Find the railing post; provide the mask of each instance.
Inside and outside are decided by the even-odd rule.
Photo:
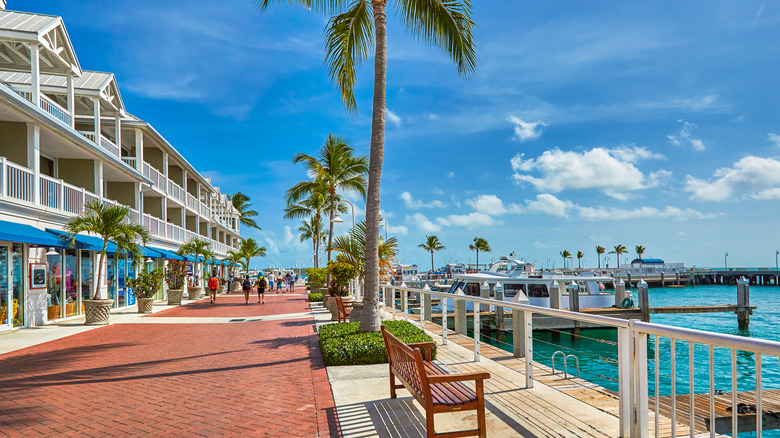
[[[504,310],[503,306],[496,306],[495,311],[496,326],[499,331],[505,331]],[[500,302],[504,301],[503,292],[503,288],[499,287],[494,287],[495,299]],[[501,283],[497,283],[498,286]]]
[[[442,310],[442,345],[447,345],[447,339],[448,323],[447,319],[448,313],[448,305],[446,296],[447,294],[441,296]]]
[[[632,385],[630,381],[631,369],[631,340],[629,328],[617,328],[618,354],[618,369],[619,375],[618,379],[619,387],[619,425],[621,438],[628,438],[631,434],[632,418]]]
[[[639,331],[634,328],[634,320],[629,320],[629,328],[631,335],[631,344],[632,364],[631,381],[633,401],[633,409],[632,416],[633,424],[632,437],[645,438],[649,435],[648,391],[647,368],[647,341],[648,335]]]
[[[526,382],[526,388],[533,388],[533,344],[532,311],[524,311],[524,316],[525,328],[524,332],[525,338],[525,360]]]
[[[474,309],[474,316],[473,320],[474,328],[474,361],[479,363],[480,357],[480,347],[481,329],[480,306],[477,306],[475,302]]]
[[[432,296],[428,293],[422,294],[422,309],[421,316],[422,314],[421,320],[426,321],[432,321],[431,312],[432,314]],[[430,287],[426,283],[421,290],[429,292],[431,291]]]
[[[5,197],[7,196],[7,172],[6,159],[4,156],[0,156],[0,196]]]
[[[525,317],[524,311],[513,309],[512,314],[513,340],[513,355],[518,358],[522,358],[525,357],[526,347],[525,342],[526,344],[527,335],[525,331],[526,326],[524,321]]]
[[[466,295],[464,293],[459,287],[454,294],[455,322],[455,332],[458,334],[467,334],[466,304],[466,301],[458,298]]]
[[[65,210],[65,200],[64,181],[60,179],[59,182],[59,196],[58,209],[63,210]]]
[[[404,316],[405,319],[408,320],[408,293],[406,290],[400,289],[401,297],[401,311],[403,312]]]

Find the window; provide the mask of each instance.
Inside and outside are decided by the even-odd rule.
[[[469,283],[465,285],[464,293],[467,295],[472,296],[481,296],[480,287],[478,283]]]
[[[55,160],[41,154],[40,157],[39,172],[44,175],[54,178],[56,177],[56,171]]]

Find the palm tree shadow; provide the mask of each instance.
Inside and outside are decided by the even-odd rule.
[[[311,335],[307,336],[281,337],[277,338],[258,340],[251,343],[256,344],[264,346],[264,347],[277,348],[285,346],[298,345],[304,345],[308,347],[311,341],[314,336]]]

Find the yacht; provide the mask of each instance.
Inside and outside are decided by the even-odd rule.
[[[410,265],[406,264],[396,264],[394,267],[395,276],[394,274],[395,283],[398,284],[404,282],[408,284],[419,281],[419,269],[418,265],[414,264]]]
[[[558,308],[570,309],[570,296],[576,291],[579,297],[579,309],[592,308],[609,308],[616,304],[614,292],[607,289],[614,289],[615,278],[607,276],[598,276],[591,272],[582,272],[577,275],[567,274],[560,272],[537,272],[533,264],[502,257],[499,262],[493,263],[488,270],[475,273],[453,275],[453,283],[449,286],[448,293],[453,294],[460,290],[464,295],[481,296],[482,289],[489,289],[490,298],[494,298],[496,290],[503,291],[503,301],[534,305],[542,307],[551,307],[551,294],[558,294]],[[447,299],[448,312],[454,309],[452,299]],[[473,302],[467,302],[467,310],[473,310]],[[436,310],[441,311],[441,302]]]

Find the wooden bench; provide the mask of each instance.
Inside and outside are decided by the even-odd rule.
[[[489,372],[450,374],[431,361],[434,342],[406,344],[391,334],[382,326],[382,334],[388,354],[391,398],[396,398],[396,389],[406,388],[424,408],[426,412],[426,420],[427,438],[450,438],[470,436],[478,436],[484,438],[486,434],[485,408],[483,388],[483,380],[490,378]],[[477,429],[442,433],[436,433],[434,426],[434,413],[467,411],[477,410]],[[469,388],[461,381],[475,381],[476,391]],[[401,381],[401,385],[396,385],[395,378]],[[422,356],[421,349],[425,351],[425,361]]]
[[[337,322],[347,322],[352,309],[352,303],[344,303],[342,297],[337,295],[335,296],[337,308]]]

